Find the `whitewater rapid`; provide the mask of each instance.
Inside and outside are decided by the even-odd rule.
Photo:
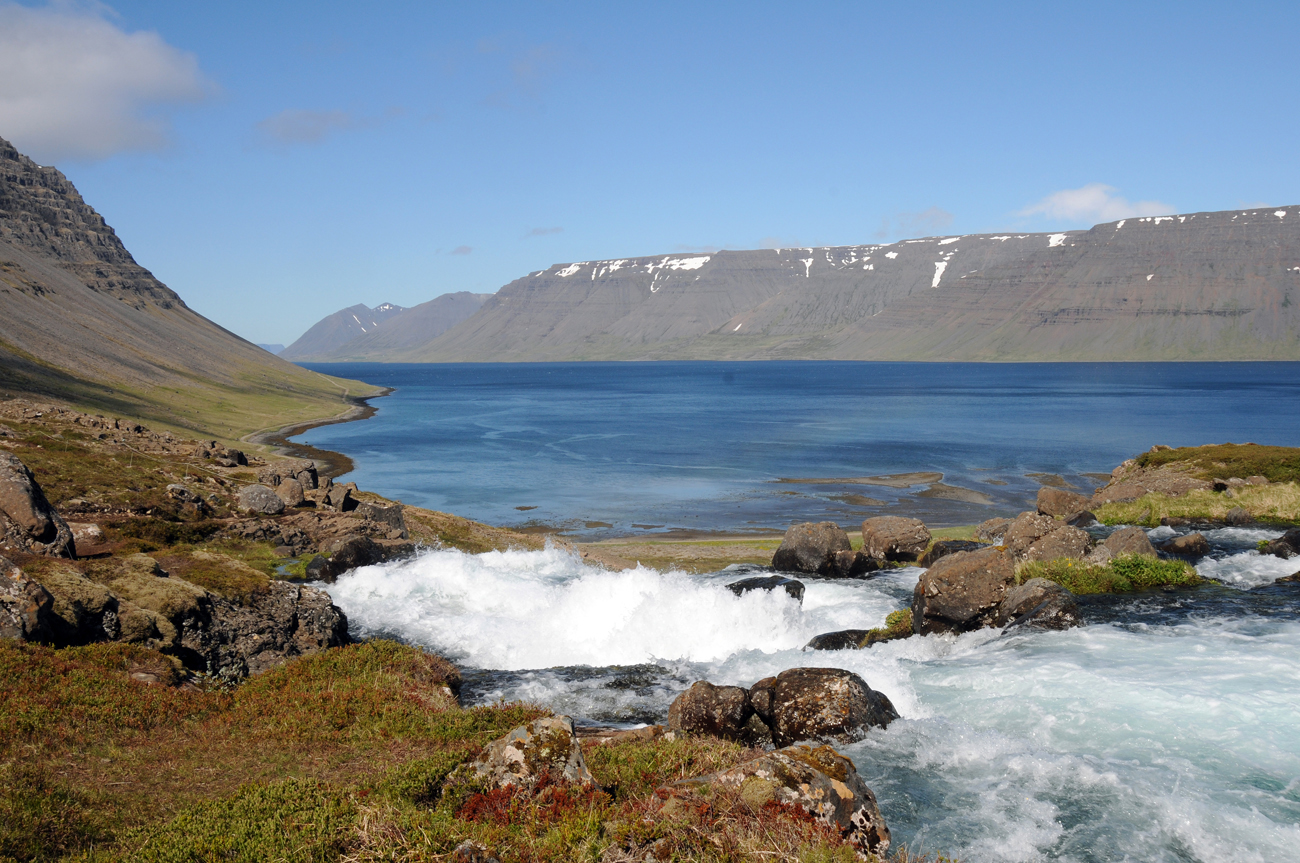
[[[1300,846],[1300,588],[1272,583],[1300,565],[1255,552],[1254,545],[1279,533],[1230,528],[1208,534],[1216,550],[1196,567],[1220,586],[1083,601],[1087,626],[1062,632],[979,632],[893,641],[864,650],[802,651],[816,633],[881,625],[889,612],[907,605],[921,570],[911,567],[859,582],[808,578],[802,605],[782,591],[733,594],[724,586],[751,572],[745,566],[703,576],[638,567],[614,574],[560,551],[467,553],[430,550],[411,560],[358,569],[327,588],[359,636],[390,636],[440,652],[466,668],[466,700],[526,699],[594,722],[662,722],[672,699],[697,679],[744,686],[793,666],[831,666],[851,669],[892,700],[903,719],[844,749],[875,790],[894,835],[914,851],[940,851],[967,861],[1274,861],[1298,858]]]

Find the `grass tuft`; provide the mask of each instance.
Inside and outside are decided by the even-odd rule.
[[[1021,584],[1033,578],[1043,578],[1060,584],[1076,595],[1131,592],[1167,586],[1190,587],[1201,584],[1203,580],[1191,565],[1181,561],[1157,559],[1140,555],[1126,555],[1113,559],[1104,567],[1069,558],[1046,561],[1024,562],[1017,567],[1017,583]]]
[[[1223,520],[1231,509],[1241,507],[1258,520],[1288,524],[1300,522],[1300,486],[1293,482],[1258,486],[1247,485],[1235,488],[1232,497],[1208,490],[1196,490],[1179,497],[1171,497],[1157,493],[1147,494],[1132,502],[1107,504],[1093,510],[1098,520],[1107,525],[1132,524],[1151,527],[1158,526],[1164,517]]]
[[[1144,453],[1136,458],[1137,466],[1150,468],[1173,464],[1180,464],[1190,468],[1189,475],[1205,479],[1237,477],[1262,476],[1275,483],[1300,481],[1300,448],[1228,443],[1201,447],[1186,447]]]

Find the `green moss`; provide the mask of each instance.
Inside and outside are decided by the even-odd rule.
[[[859,646],[863,648],[869,647],[876,643],[909,637],[913,634],[913,624],[912,613],[910,609],[901,609],[890,613],[886,619],[884,627],[871,629],[863,639]]]
[[[392,768],[376,786],[377,791],[395,801],[403,801],[417,806],[429,808],[437,804],[442,792],[443,785],[452,772],[470,757],[467,751],[443,752],[431,757],[419,759]]]
[[[1190,475],[1206,479],[1235,477],[1264,476],[1271,482],[1300,482],[1300,448],[1246,444],[1226,444],[1201,447],[1185,447],[1144,453],[1135,459],[1140,467],[1155,467],[1172,464],[1183,464],[1191,469]]]
[[[1069,558],[1046,561],[1025,562],[1017,567],[1017,583],[1023,583],[1033,578],[1043,578],[1060,584],[1076,595],[1131,592],[1167,586],[1188,587],[1199,585],[1203,580],[1191,565],[1181,561],[1161,560],[1141,555],[1126,555],[1113,559],[1104,567]]]

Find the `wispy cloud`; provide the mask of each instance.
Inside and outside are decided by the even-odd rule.
[[[1020,211],[1019,216],[1042,216],[1053,220],[1092,224],[1142,216],[1164,215],[1175,211],[1174,206],[1158,201],[1142,201],[1132,202],[1117,194],[1114,187],[1100,183],[1092,183],[1076,189],[1069,189],[1056,192]]]
[[[878,239],[887,239],[897,237],[912,237],[935,234],[952,224],[953,214],[935,205],[923,211],[917,212],[899,212],[890,217],[883,218],[880,227],[873,235]]]
[[[280,145],[311,144],[319,143],[335,132],[375,127],[404,113],[402,108],[391,107],[380,117],[360,117],[350,112],[339,110],[286,109],[257,123],[256,127],[266,142]]]
[[[451,250],[450,255],[468,255],[472,253],[472,247],[465,245],[461,245]]]
[[[101,4],[54,2],[38,8],[0,0],[0,131],[20,149],[45,163],[67,159],[100,160],[121,152],[164,149],[170,144],[171,126],[168,111],[180,105],[201,102],[217,89],[200,71],[197,58],[166,43],[156,32],[127,32],[104,18],[111,10]]]
[[[479,54],[504,54],[507,58],[504,69],[498,69],[496,86],[484,97],[485,104],[509,110],[517,110],[540,102],[546,89],[568,61],[568,54],[558,45],[546,43],[516,49],[512,52],[502,48],[495,42],[483,40],[478,43]]]
[[[525,237],[533,237],[550,235],[562,233],[564,227],[535,227],[528,231]]]

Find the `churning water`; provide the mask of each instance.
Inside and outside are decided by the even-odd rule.
[[[1300,585],[1273,583],[1300,566],[1252,550],[1279,531],[1228,528],[1208,533],[1214,551],[1196,565],[1213,583],[1195,590],[1083,598],[1086,626],[1063,632],[981,632],[900,640],[863,650],[801,651],[808,639],[822,631],[879,626],[888,612],[907,605],[921,569],[901,569],[867,580],[807,579],[802,605],[781,591],[735,596],[724,587],[753,569],[744,566],[702,576],[640,568],[617,573],[596,569],[561,551],[480,553],[429,551],[412,560],[356,570],[329,588],[358,634],[394,636],[450,656],[467,669],[464,700],[527,699],[600,723],[663,722],[671,699],[697,679],[745,686],[794,666],[832,666],[854,670],[893,701],[903,719],[844,749],[876,792],[895,837],[914,850],[942,851],[969,861],[1281,861],[1300,857]]]

